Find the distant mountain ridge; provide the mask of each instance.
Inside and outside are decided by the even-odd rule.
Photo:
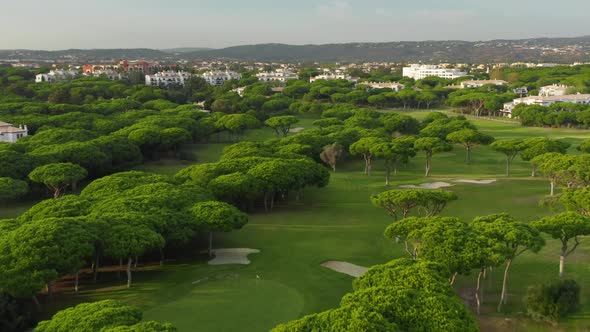
[[[570,38],[538,38],[515,40],[469,41],[409,41],[374,43],[354,43],[311,45],[265,44],[237,46],[220,49],[187,53],[186,57],[204,59],[223,58],[241,60],[276,61],[297,61],[342,62],[377,61],[402,62],[467,62],[471,63],[490,62],[503,62],[532,61],[557,62],[590,61],[590,36]]]
[[[187,47],[159,50],[143,48],[137,49],[99,49],[85,50],[75,49],[55,51],[15,50],[0,50],[0,60],[18,60],[91,61],[107,61],[113,59],[184,60],[207,60],[220,59],[250,61],[283,62],[364,62],[372,61],[391,62],[413,62],[436,63],[442,62],[459,63],[538,62],[570,63],[575,62],[590,62],[590,36],[567,38],[536,38],[513,40],[469,41],[450,40],[444,41],[406,41],[369,43],[365,42],[312,45],[292,45],[276,43],[236,46],[219,49],[211,49],[195,47]]]
[[[168,53],[178,53],[178,54],[194,52],[205,51],[214,50],[213,48],[197,47],[179,47],[180,48],[159,49],[162,51]]]

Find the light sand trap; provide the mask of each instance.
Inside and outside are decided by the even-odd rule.
[[[294,133],[298,133],[304,130],[306,128],[298,127],[296,128],[291,128],[289,131],[289,132]]]
[[[432,183],[423,183],[419,185],[403,185],[399,186],[400,188],[411,189],[437,189],[455,186],[451,184],[446,182],[434,182]]]
[[[496,182],[497,181],[496,179],[486,180],[479,180],[461,179],[456,179],[458,180],[454,180],[451,182],[460,183],[479,184],[491,184]]]
[[[360,277],[369,269],[365,267],[360,266],[346,262],[338,261],[328,261],[321,264],[321,266],[325,267],[340,273],[346,274],[353,277]]]
[[[215,265],[238,264],[242,264],[246,265],[251,263],[248,257],[249,254],[260,253],[260,250],[247,248],[231,248],[227,249],[214,249],[213,252],[215,257],[207,263],[210,265]]]

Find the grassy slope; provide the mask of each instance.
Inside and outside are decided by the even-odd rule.
[[[391,220],[385,212],[370,205],[369,196],[384,190],[384,175],[380,161],[375,162],[375,174],[370,178],[363,176],[361,162],[355,161],[340,165],[328,188],[307,190],[298,202],[291,202],[288,206],[281,204],[270,214],[252,214],[250,222],[243,230],[216,236],[215,247],[257,247],[262,253],[249,256],[253,264],[246,266],[208,266],[197,260],[172,262],[163,268],[137,274],[134,286],[128,291],[121,282],[102,283],[96,286],[83,285],[81,294],[75,296],[63,295],[52,306],[52,310],[78,302],[104,298],[116,298],[141,307],[145,313],[145,318],[171,321],[183,331],[264,331],[279,323],[311,313],[337,306],[342,295],[350,291],[352,278],[318,266],[325,260],[343,260],[366,266],[382,263],[403,255],[400,246],[386,241],[381,234]],[[494,178],[500,181],[491,185],[459,184],[452,188],[461,198],[450,205],[444,214],[468,220],[478,215],[506,211],[523,220],[533,220],[551,212],[538,207],[537,201],[549,191],[545,180],[529,178],[529,166],[518,159],[514,162],[512,179],[505,179],[503,158],[486,147],[477,147],[473,153],[473,165],[467,166],[462,163],[464,152],[459,148],[452,152],[435,156],[433,163],[433,177],[427,180],[423,178],[423,156],[418,156],[394,178],[394,185],[466,178]],[[544,331],[553,329],[522,318],[521,298],[529,284],[547,281],[557,276],[558,262],[558,244],[551,240],[539,254],[526,254],[515,261],[509,283],[510,303],[505,316],[494,313],[501,280],[499,270],[483,284],[487,295],[484,313],[480,321],[485,330],[511,330]],[[567,320],[558,330],[585,330],[590,328],[590,282],[590,267],[584,262],[590,253],[590,242],[582,244],[566,265],[567,274],[583,284],[583,307],[579,314]],[[522,128],[512,124],[474,120],[481,129],[497,137],[515,137],[546,136],[566,138],[573,143],[590,136],[586,131],[554,129]],[[222,148],[222,144],[194,146],[201,162],[215,161]],[[171,174],[187,164],[167,161],[145,165],[141,169]],[[266,128],[248,133],[247,139],[257,140],[272,137],[273,133]],[[474,276],[459,279],[458,287],[462,292],[474,286]],[[312,120],[305,120],[304,127],[309,127]],[[425,113],[415,113],[418,118]]]

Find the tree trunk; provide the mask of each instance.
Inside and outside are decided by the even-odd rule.
[[[508,297],[507,290],[507,284],[509,272],[510,266],[511,268],[512,259],[508,259],[507,261],[503,280],[502,289],[500,302],[497,308],[498,312],[500,312],[502,307],[502,304],[506,304],[508,300],[507,297]]]
[[[50,280],[46,285],[48,297],[49,300],[52,300],[53,294],[52,283]]]
[[[95,259],[95,263],[93,267],[94,267],[93,272],[93,282],[96,283],[98,278],[99,259],[99,254],[97,253],[96,252]]]
[[[509,177],[510,175],[510,160],[508,157],[506,160],[506,176]]]
[[[388,186],[390,185],[390,177],[391,171],[390,162],[388,159],[386,162],[386,178],[385,185]]]
[[[465,163],[468,164],[470,163],[470,147],[468,144],[466,147],[466,158]]]
[[[454,285],[454,284],[456,280],[456,278],[458,274],[458,272],[455,272],[451,278],[450,281],[450,285]]]
[[[127,287],[130,288],[132,281],[131,266],[132,262],[132,258],[130,256],[128,259],[126,273],[127,271]]]
[[[213,256],[212,249],[213,236],[213,232],[211,230],[209,233],[209,242],[208,251],[209,257],[211,257]]]
[[[394,174],[397,175],[398,165],[398,160],[395,160],[394,163]]]
[[[554,196],[554,193],[555,185],[554,181],[551,181],[550,184],[551,188],[550,189],[550,195],[553,196]]]
[[[74,289],[76,293],[78,292],[79,278],[79,272],[76,272],[75,277],[75,284]]]
[[[270,208],[271,210],[274,209],[274,201],[276,193],[274,192],[273,192],[270,198]]]
[[[365,175],[368,175],[369,173],[369,163],[368,159],[366,155],[362,155],[364,156],[365,164],[364,171]]]
[[[563,252],[560,256],[559,274],[559,276],[561,279],[564,275],[564,269],[566,254],[564,253]]]
[[[481,303],[483,296],[480,297],[480,290],[482,294],[483,292],[481,286],[481,277],[483,276],[485,269],[485,267],[480,270],[480,271],[477,278],[477,284],[475,293],[476,305],[476,309],[477,315],[480,315],[480,309]]]
[[[426,164],[425,177],[429,177],[431,166],[431,158],[429,157],[427,157],[426,162]]]
[[[134,268],[137,268],[138,260],[138,256],[135,256],[134,264]]]
[[[265,212],[268,212],[268,194],[266,191],[264,194],[264,206]]]
[[[372,161],[370,156],[367,160],[367,175],[370,176],[371,176],[372,165]]]
[[[119,268],[117,270],[117,279],[120,279],[121,277],[121,272],[123,264],[122,262],[122,258],[120,258],[119,263]]]
[[[37,297],[35,296],[37,295],[32,295],[32,299],[35,305],[37,312],[41,312],[41,308],[42,309]]]
[[[532,171],[531,175],[532,177],[536,177],[536,166],[534,166],[532,167]]]

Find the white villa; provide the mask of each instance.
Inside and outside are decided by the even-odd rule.
[[[500,112],[506,116],[512,118],[512,112],[515,107],[520,104],[531,105],[537,105],[545,107],[551,106],[553,104],[561,102],[590,105],[590,94],[571,94],[573,95],[553,96],[532,96],[521,98],[514,99],[512,102],[504,104],[504,108]]]
[[[232,71],[211,71],[203,73],[201,76],[211,85],[218,86],[224,85],[228,81],[234,79],[238,80],[242,78],[242,75],[236,72]]]
[[[289,70],[279,69],[273,72],[264,72],[256,74],[257,78],[261,81],[266,82],[285,82],[292,79],[297,79],[300,77],[295,73]]]
[[[52,70],[46,74],[40,74],[36,75],[35,82],[38,83],[47,82],[52,83],[52,82],[68,80],[79,76],[79,72],[72,70]]]
[[[184,86],[186,80],[187,80],[192,76],[190,73],[182,71],[174,72],[176,71],[162,71],[164,72],[159,72],[153,75],[145,75],[145,85],[162,87],[166,87],[169,85],[179,85]]]
[[[547,97],[552,96],[562,96],[567,95],[567,91],[569,88],[569,86],[564,85],[552,84],[554,85],[544,86],[539,89],[539,96]]]
[[[311,78],[309,80],[311,84],[317,80],[346,80],[350,82],[355,84],[359,82],[359,78],[357,77],[352,77],[348,75],[344,74],[338,74],[326,73],[328,74],[324,74],[313,77],[309,77]]]
[[[398,92],[403,89],[406,86],[400,83],[392,82],[363,82],[360,84],[365,85],[366,85],[373,89],[390,89],[396,92]]]
[[[465,88],[478,88],[487,85],[503,86],[508,84],[508,82],[503,80],[469,80],[461,82],[460,86],[462,89]]]
[[[15,127],[11,124],[0,121],[0,142],[15,143],[19,139],[23,137],[28,136],[28,129],[26,125],[24,126]]]
[[[409,77],[418,80],[423,79],[427,77],[438,77],[446,79],[453,79],[466,76],[468,72],[464,72],[459,69],[455,68],[445,68],[441,66],[435,65],[428,65],[412,64],[408,67],[404,67],[402,72],[404,77]]]

